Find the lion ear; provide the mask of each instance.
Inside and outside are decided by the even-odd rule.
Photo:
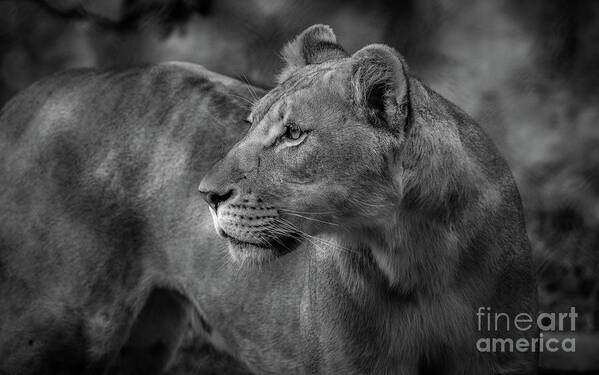
[[[331,60],[347,57],[348,55],[341,46],[337,44],[335,35],[333,31],[329,26],[318,24],[306,29],[284,47],[281,53],[285,61],[285,66],[283,70],[277,77],[277,82],[280,83],[287,79],[294,71],[307,65],[318,64]]]
[[[375,126],[383,126],[394,132],[403,132],[408,117],[410,105],[409,100],[409,79],[406,65],[399,53],[387,45],[373,44],[358,51],[351,57],[352,61],[351,85],[355,102],[363,112],[368,120]]]

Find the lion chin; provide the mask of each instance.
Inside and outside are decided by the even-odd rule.
[[[225,234],[225,237],[227,241],[229,252],[234,261],[244,265],[259,265],[268,263],[282,255],[276,248],[266,246],[238,240]]]

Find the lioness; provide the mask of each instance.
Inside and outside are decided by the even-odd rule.
[[[535,332],[493,331],[477,326],[477,311],[483,306],[512,315],[535,312],[535,289],[519,194],[507,165],[477,125],[457,108],[412,77],[399,54],[385,45],[370,45],[348,57],[329,27],[318,25],[308,28],[283,49],[286,64],[277,86],[248,108],[252,95],[239,83],[186,64],[166,64],[120,73],[83,71],[61,74],[37,84],[8,103],[1,116],[2,146],[0,254],[0,373],[159,373],[166,368],[190,321],[197,321],[207,337],[245,363],[254,373],[393,374],[478,374],[534,372],[534,353],[482,353],[477,350],[478,337],[530,337]]]

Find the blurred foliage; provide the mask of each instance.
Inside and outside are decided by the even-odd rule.
[[[542,310],[561,311],[573,305],[583,312],[579,328],[599,331],[599,92],[599,2],[588,0],[569,1],[463,0],[355,0],[351,1],[285,0],[86,0],[0,0],[0,104],[38,78],[63,69],[82,66],[123,66],[167,60],[181,60],[199,63],[210,69],[262,86],[272,86],[274,74],[282,67],[278,53],[285,42],[309,25],[324,22],[334,28],[342,45],[351,53],[369,43],[382,42],[394,46],[405,55],[415,73],[478,120],[508,159],[522,192],[528,227],[540,276],[539,289]]]

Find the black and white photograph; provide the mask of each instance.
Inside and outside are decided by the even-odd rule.
[[[0,375],[291,375],[599,375],[599,0],[0,0]]]

